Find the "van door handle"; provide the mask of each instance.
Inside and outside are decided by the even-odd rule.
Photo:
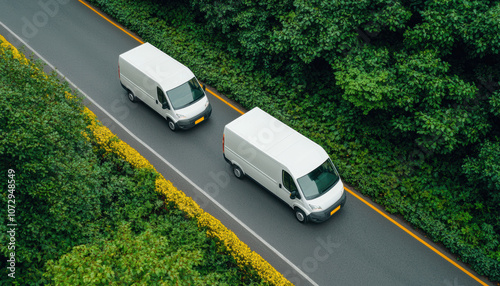
[[[156,100],[156,104],[158,104],[158,100]]]

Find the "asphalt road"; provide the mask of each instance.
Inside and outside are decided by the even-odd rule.
[[[301,225],[296,221],[291,210],[276,198],[250,180],[238,180],[232,174],[229,166],[222,158],[221,138],[224,125],[241,114],[210,94],[209,99],[213,107],[212,118],[190,130],[173,133],[168,129],[166,121],[143,103],[130,103],[118,80],[117,60],[119,54],[139,45],[137,41],[76,0],[51,0],[29,1],[0,0],[0,20],[7,28],[0,27],[0,33],[16,46],[28,45],[90,98],[85,102],[112,131],[146,157],[164,176],[197,201],[206,210],[218,218],[254,250],[261,255],[296,285],[481,285],[478,281],[452,264],[349,193],[345,207],[325,223]],[[476,277],[484,279],[461,264]],[[10,35],[9,30],[22,40]],[[441,248],[421,237],[436,248]],[[32,53],[27,47],[26,54]]]

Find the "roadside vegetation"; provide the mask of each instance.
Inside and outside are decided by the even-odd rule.
[[[273,1],[231,1],[89,0],[95,5],[141,37],[190,67],[200,79],[248,108],[259,106],[323,146],[339,168],[343,179],[392,213],[400,214],[415,227],[421,229],[436,242],[441,243],[480,274],[488,276],[492,281],[500,281],[500,69],[500,1],[409,0]]]
[[[41,63],[28,60],[0,36],[0,149],[0,163],[2,175],[0,203],[4,212],[0,227],[0,285],[254,285],[289,285],[288,281],[258,255],[241,242],[235,235],[160,175],[151,164],[102,125],[65,83],[59,81],[55,74],[48,75],[43,72]],[[15,206],[13,216],[7,217],[7,205]],[[12,223],[16,232],[12,240]]]

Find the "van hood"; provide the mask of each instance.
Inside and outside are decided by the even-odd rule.
[[[199,115],[203,112],[205,111],[206,107],[208,104],[208,99],[206,95],[205,95],[197,101],[183,108],[174,110],[176,114],[181,115],[182,115],[186,118],[179,118],[182,119],[190,119]]]
[[[316,198],[311,200],[307,200],[308,204],[320,206],[322,210],[326,210],[340,200],[344,192],[344,187],[341,179],[339,177],[339,181],[329,190],[320,196]]]

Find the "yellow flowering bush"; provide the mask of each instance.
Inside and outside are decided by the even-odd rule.
[[[2,49],[0,49],[0,53],[3,49],[10,49],[11,50],[13,55],[14,55],[14,58],[25,64],[28,64],[28,61],[22,53],[21,53],[13,46],[2,36],[0,34],[0,46]]]
[[[228,229],[218,220],[206,212],[200,215],[197,219],[199,226],[207,229],[207,235],[214,237],[223,243],[225,247],[241,267],[246,266],[255,269],[264,282],[274,285],[292,285],[282,274],[278,272],[266,261],[258,254],[252,250],[235,235],[232,231]]]
[[[128,162],[133,166],[137,168],[146,168],[155,170],[153,166],[141,155],[137,151],[121,140],[106,127],[99,122],[96,117],[95,114],[86,107],[84,107],[83,112],[86,116],[90,123],[88,127],[92,134],[97,144],[107,152],[112,152],[116,154],[121,158]],[[89,139],[88,133],[83,135],[88,139]]]
[[[278,272],[266,261],[258,254],[252,250],[245,244],[230,230],[225,227],[221,222],[205,211],[193,200],[175,187],[160,174],[156,178],[155,190],[164,196],[166,203],[172,203],[188,217],[196,220],[199,227],[206,230],[206,234],[210,237],[216,238],[233,257],[242,270],[249,267],[255,270],[266,284],[275,285],[292,285],[282,274]],[[85,106],[82,111],[89,123],[88,128],[88,133],[84,131],[82,135],[88,140],[94,142],[107,153],[113,153],[129,163],[136,168],[145,168],[157,171],[144,157],[126,143],[122,141],[106,127],[99,122],[95,114]],[[30,64],[26,57],[0,35],[0,56],[4,48],[12,50],[14,57],[25,64]],[[66,92],[64,96],[68,99],[75,98],[75,95]]]
[[[185,213],[189,218],[193,218],[195,219],[200,216],[204,212],[195,201],[188,197],[181,191],[178,190],[171,182],[166,180],[163,176],[159,176],[156,180],[156,191],[165,196],[166,203],[170,202],[173,203],[177,208]]]

